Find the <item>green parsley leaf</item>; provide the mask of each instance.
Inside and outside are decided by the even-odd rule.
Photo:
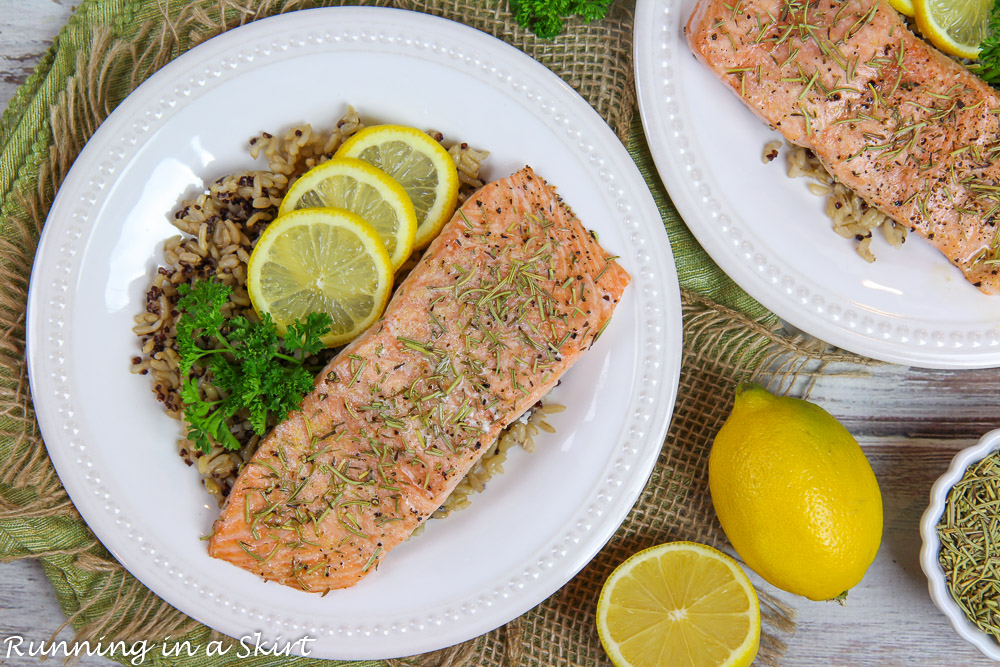
[[[313,376],[303,365],[304,360],[326,347],[319,341],[329,330],[332,320],[328,315],[313,313],[304,320],[291,324],[283,337],[269,315],[265,314],[258,323],[243,317],[226,318],[221,309],[231,294],[230,288],[213,280],[203,280],[190,287],[183,285],[178,288],[181,298],[178,302],[177,344],[183,378],[181,393],[189,439],[204,452],[209,452],[214,443],[231,450],[239,449],[240,444],[229,429],[228,420],[239,412],[244,410],[256,434],[264,435],[269,413],[283,417],[300,406],[303,396],[313,388]],[[203,399],[191,371],[196,363],[204,370],[206,379],[227,398],[212,402]]]
[[[309,314],[304,322],[296,322],[287,327],[284,342],[285,348],[291,353],[301,349],[303,358],[313,355],[324,349],[325,345],[319,339],[328,332],[332,324],[332,319],[328,314],[315,312]]]
[[[178,285],[178,293],[182,297],[178,300],[177,309],[181,315],[176,322],[176,339],[180,361],[181,374],[188,374],[194,364],[206,356],[217,353],[217,350],[201,348],[198,344],[199,337],[217,335],[224,322],[224,317],[221,311],[221,306],[227,302],[232,290],[226,285],[210,280],[198,282],[193,288],[187,284]]]
[[[182,384],[181,396],[185,406],[184,415],[188,430],[188,438],[206,454],[211,451],[213,441],[228,449],[239,449],[240,444],[229,429],[225,421],[237,411],[227,401],[207,402],[201,398],[197,388],[197,382],[191,378],[185,378]]]
[[[564,28],[563,19],[576,14],[586,22],[602,19],[606,16],[611,0],[510,0],[510,6],[516,21],[523,27],[532,31],[539,37],[545,39],[552,38],[562,33]]]
[[[978,61],[970,66],[971,70],[987,82],[995,86],[1000,86],[1000,1],[996,1],[992,7],[989,24],[988,35],[980,45],[980,52]]]
[[[202,330],[207,333],[215,333],[223,326],[225,319],[221,309],[231,294],[231,290],[228,286],[211,279],[197,282],[192,288],[186,284],[178,285],[178,292],[181,296],[177,304],[178,310],[187,315],[193,329]]]

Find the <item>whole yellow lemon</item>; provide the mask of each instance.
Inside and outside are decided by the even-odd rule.
[[[733,410],[714,440],[709,463],[710,491],[718,518],[734,549],[749,567],[776,587],[817,601],[836,598],[860,582],[876,555],[881,539],[883,520],[881,494],[871,466],[857,442],[837,420],[819,406],[800,399],[775,396],[755,384],[739,385]]]

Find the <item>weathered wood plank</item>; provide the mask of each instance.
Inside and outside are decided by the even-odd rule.
[[[855,436],[902,436],[916,438],[956,438],[977,440],[985,433],[1000,426],[1000,372],[996,369],[966,370],[939,370],[917,369],[888,364],[867,367],[840,365],[829,368],[821,381],[813,388],[810,397],[839,418]]]
[[[53,633],[61,626],[65,619],[50,583],[45,576],[40,562],[27,560],[0,565],[0,664],[16,667],[27,667],[39,664],[37,657],[17,656],[13,642],[15,637],[22,638],[21,652],[27,652],[29,642],[34,642],[37,647],[41,641],[49,641]],[[116,664],[104,657],[83,655],[76,664],[82,667],[105,667]],[[64,629],[55,640],[72,639],[72,629]],[[62,653],[48,661],[53,665],[62,664]]]
[[[26,2],[14,0],[0,0],[0,109],[6,109],[9,101],[19,86],[24,83],[72,12],[73,0],[30,0]]]

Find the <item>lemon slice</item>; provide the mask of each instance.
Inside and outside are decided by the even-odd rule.
[[[393,269],[398,269],[413,251],[417,222],[412,202],[402,187],[384,172],[361,160],[350,158],[335,158],[316,166],[305,173],[289,189],[279,208],[279,216],[293,210],[323,207],[336,207],[355,213],[372,226],[384,243],[392,262]]]
[[[988,27],[993,0],[913,0],[915,19],[920,30],[937,48],[953,56],[974,59],[978,58],[981,43],[989,33]]]
[[[381,125],[366,128],[355,134],[338,149],[336,156],[355,157],[372,164],[385,172],[400,184],[412,200],[418,219],[415,248],[423,248],[434,238],[453,213],[456,205],[459,181],[455,162],[441,144],[425,133],[415,128],[395,125]]]
[[[662,665],[683,665],[741,667],[752,663],[757,653],[760,633],[760,616],[758,599],[750,581],[732,558],[708,546],[689,542],[673,542],[649,548],[630,557],[611,574],[601,592],[597,609],[597,626],[603,646],[616,667],[656,667]]]
[[[888,0],[890,5],[899,12],[909,17],[914,17],[914,8],[912,0]]]
[[[331,208],[317,208],[290,212],[276,218],[261,235],[250,257],[248,267],[247,286],[251,301],[258,314],[269,313],[283,335],[287,325],[314,312],[328,313],[332,319],[331,331],[321,340],[330,348],[350,341],[377,320],[388,302],[393,282],[393,268],[385,246],[376,231],[358,216],[346,210]]]

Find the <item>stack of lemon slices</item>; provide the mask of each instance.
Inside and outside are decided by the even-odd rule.
[[[452,214],[456,205],[459,182],[455,162],[439,142],[415,128],[382,124],[361,130],[341,146],[332,159],[311,169],[291,186],[279,208],[278,216],[262,234],[249,259],[247,285],[250,299],[258,314],[269,313],[282,334],[287,326],[313,312],[329,313],[334,323],[323,341],[329,347],[341,345],[353,339],[378,319],[389,300],[395,273],[415,250],[427,246]]]

